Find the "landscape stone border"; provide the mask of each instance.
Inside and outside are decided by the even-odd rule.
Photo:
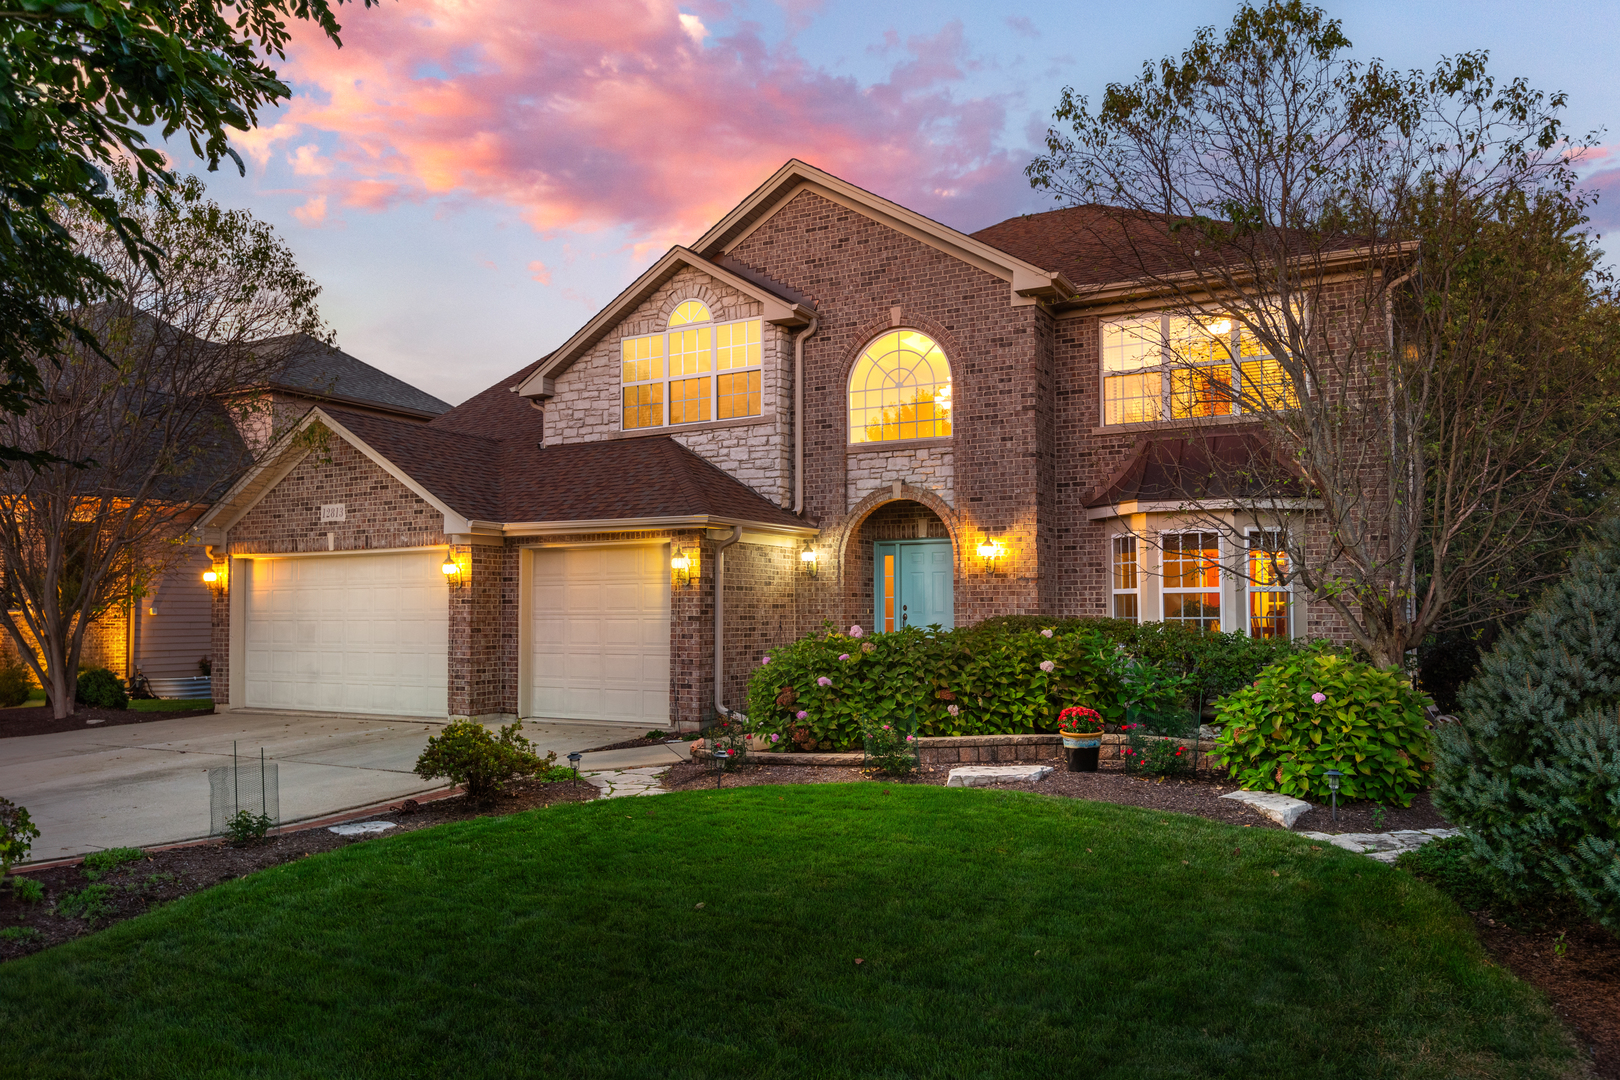
[[[1048,759],[1062,754],[1061,738],[1054,734],[1011,734],[949,737],[925,737],[918,740],[920,763],[927,765],[954,764],[988,764]],[[749,736],[749,748],[754,761],[776,765],[833,766],[859,765],[865,757],[861,752],[792,752],[771,750],[767,741]],[[1214,768],[1206,756],[1216,747],[1213,739],[1171,739],[1167,737],[1145,736],[1148,741],[1175,743],[1198,752],[1197,766],[1202,771]],[[1118,759],[1122,745],[1129,744],[1129,735],[1106,734],[1101,737],[1099,759]],[[692,743],[691,757],[698,759],[709,750],[706,740],[697,740]]]

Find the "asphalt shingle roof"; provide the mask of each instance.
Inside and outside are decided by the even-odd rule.
[[[1258,497],[1299,498],[1307,494],[1303,480],[1277,456],[1270,444],[1258,433],[1216,429],[1195,433],[1180,433],[1139,439],[1127,461],[1112,477],[1085,499],[1085,507],[1098,508],[1133,502],[1170,502],[1241,499]]]
[[[449,404],[334,347],[302,334],[267,339],[265,345],[287,345],[290,336],[289,359],[281,374],[270,383],[272,387],[314,398],[362,404],[418,414],[425,418],[448,412]]]

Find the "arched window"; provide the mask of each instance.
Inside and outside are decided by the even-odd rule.
[[[883,334],[869,345],[854,366],[849,381],[849,440],[853,443],[951,436],[952,378],[948,360],[933,339],[914,330],[898,330]]]
[[[678,305],[670,317],[668,325],[672,327],[693,323],[704,323],[712,321],[710,311],[700,300],[687,300]]]

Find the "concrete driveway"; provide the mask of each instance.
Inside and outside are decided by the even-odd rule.
[[[443,785],[420,780],[411,771],[427,739],[443,723],[409,719],[365,718],[238,711],[229,713],[0,740],[0,795],[27,808],[42,834],[33,846],[32,861],[46,861],[117,846],[150,846],[204,837],[209,831],[209,768],[230,763],[233,740],[242,758],[257,759],[260,748],[278,765],[281,820],[288,823],[414,795]],[[560,759],[568,752],[632,738],[644,731],[622,724],[548,721],[525,723],[524,732],[544,754],[555,749]],[[618,769],[676,759],[675,751],[651,747],[590,756],[583,769]]]

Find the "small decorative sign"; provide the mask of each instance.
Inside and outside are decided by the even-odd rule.
[[[342,522],[346,520],[346,504],[321,504],[320,509],[320,522]]]

